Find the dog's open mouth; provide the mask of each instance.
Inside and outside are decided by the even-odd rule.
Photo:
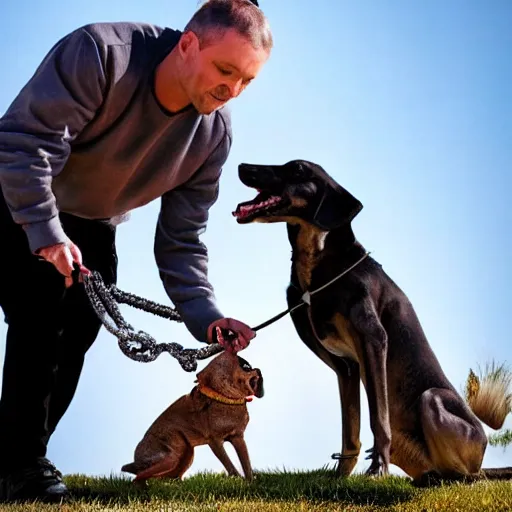
[[[254,396],[259,397],[257,398],[262,398],[264,394],[263,383],[263,379],[260,372],[258,372],[260,376],[255,376],[250,378],[249,383],[249,385],[252,390]]]
[[[259,378],[256,376],[255,376],[251,378],[249,382],[250,387],[255,391],[257,387]]]
[[[238,204],[236,211],[232,212],[233,216],[237,219],[238,222],[249,222],[257,217],[273,214],[281,210],[287,205],[287,201],[283,197],[271,194],[267,192],[261,192],[252,200]]]

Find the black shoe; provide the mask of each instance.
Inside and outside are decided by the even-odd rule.
[[[15,501],[38,500],[48,502],[58,502],[68,497],[68,490],[62,479],[62,475],[48,459],[44,458],[38,458],[33,463],[14,470],[7,474],[0,475],[0,501]]]

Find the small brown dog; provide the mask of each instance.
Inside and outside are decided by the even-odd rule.
[[[252,368],[249,363],[231,351],[226,350],[211,361],[204,369],[197,374],[197,384],[190,393],[181,397],[168,407],[153,423],[135,449],[134,462],[124,465],[120,470],[137,475],[133,482],[142,482],[150,478],[181,478],[193,462],[195,446],[208,444],[230,475],[241,476],[231,461],[222,444],[227,441],[232,444],[240,460],[246,479],[252,480],[253,474],[244,434],[249,418],[246,402],[251,400],[250,396],[263,397],[263,378],[260,370]]]

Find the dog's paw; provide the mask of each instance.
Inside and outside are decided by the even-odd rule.
[[[372,464],[365,473],[365,475],[370,477],[377,478],[385,477],[389,475],[389,470],[386,464],[374,465]]]
[[[412,481],[412,486],[420,488],[437,487],[441,485],[443,481],[441,475],[434,471],[429,471]]]
[[[389,469],[388,465],[379,454],[378,456],[374,457],[371,464],[365,473],[367,476],[376,477],[384,477],[389,475]]]
[[[370,466],[365,473],[368,476],[377,477],[381,477],[389,475],[389,464],[385,460],[385,458],[377,452],[375,445],[364,452],[370,454],[364,459],[373,461]]]
[[[136,479],[132,480],[132,485],[135,489],[140,490],[146,490],[149,488],[149,484],[148,480],[139,480]]]

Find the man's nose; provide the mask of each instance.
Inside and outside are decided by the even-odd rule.
[[[240,79],[236,81],[234,85],[230,88],[231,96],[234,98],[238,96],[242,91],[244,87],[243,85],[243,81],[240,77]]]

